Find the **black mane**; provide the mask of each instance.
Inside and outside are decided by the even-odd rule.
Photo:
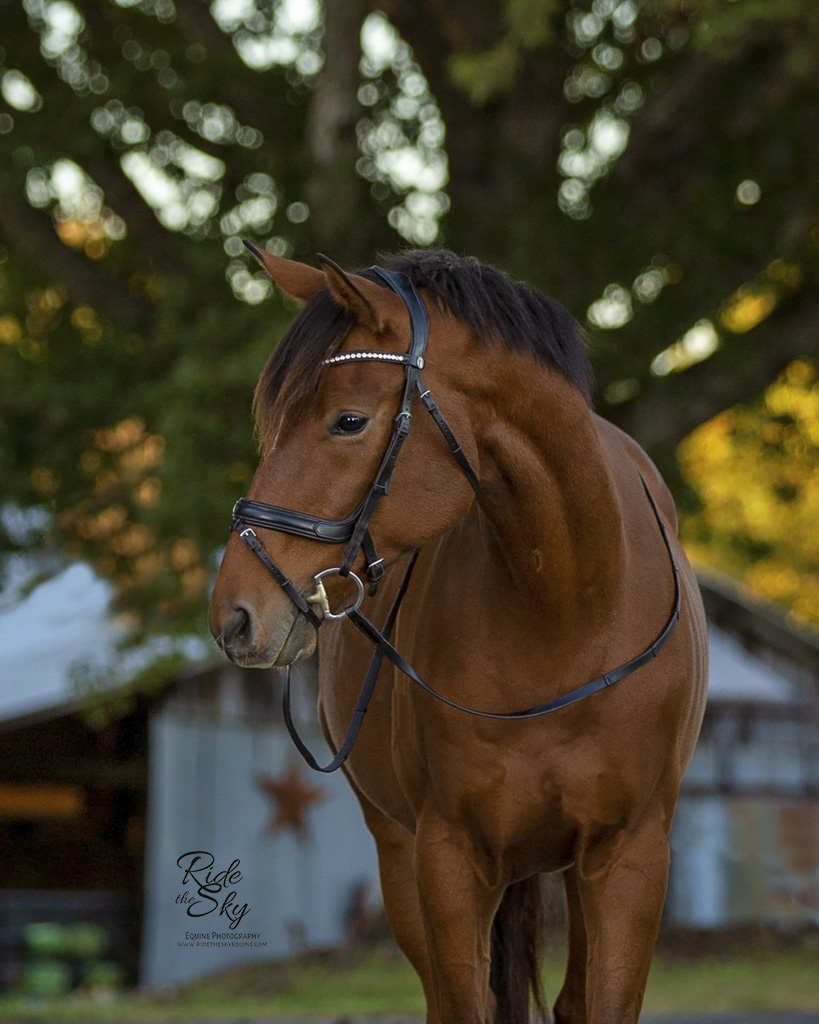
[[[448,311],[471,329],[481,341],[501,340],[513,351],[530,353],[566,377],[591,402],[591,368],[575,321],[563,307],[521,283],[512,281],[501,271],[482,264],[474,257],[460,257],[446,250],[413,250],[385,258],[386,268],[406,274],[418,288],[426,288],[439,308]]]
[[[562,306],[473,258],[460,257],[446,250],[414,250],[383,258],[385,267],[406,274],[419,289],[426,289],[435,304],[470,328],[482,342],[500,341],[515,352],[529,353],[562,375],[591,403],[591,368],[575,321]],[[259,379],[254,404],[259,434],[264,440],[279,430],[282,421],[298,413],[318,388],[323,361],[337,350],[353,324],[353,317],[336,303],[328,289],[324,289],[308,302],[284,335]],[[357,271],[363,276],[381,283],[370,270]]]

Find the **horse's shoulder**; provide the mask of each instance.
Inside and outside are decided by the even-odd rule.
[[[673,498],[658,469],[639,443],[619,427],[602,417],[595,415],[597,431],[607,464],[614,471],[626,469],[631,465],[635,466],[643,477],[658,505],[665,521],[676,534],[678,525],[676,509]]]

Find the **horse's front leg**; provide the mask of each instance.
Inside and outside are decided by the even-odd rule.
[[[586,1024],[586,980],[588,955],[586,929],[580,898],[576,866],[572,865],[563,872],[565,892],[566,919],[568,935],[568,958],[565,979],[554,1007],[554,1016],[556,1024]]]
[[[416,875],[421,909],[433,974],[435,1005],[429,1007],[428,1024],[495,1024],[495,1001],[490,989],[490,939],[492,922],[503,893],[503,886],[491,886],[481,877],[469,839],[440,819],[423,816],[416,835],[415,848]]]
[[[595,837],[581,850],[576,862],[576,877],[587,941],[586,1018],[591,1024],[636,1024],[639,1017],[666,893],[669,865],[669,850],[662,812],[656,808],[634,828],[603,838]]]
[[[435,992],[433,976],[415,879],[414,835],[384,815],[356,789],[363,809],[366,822],[376,842],[385,915],[393,937],[418,974],[428,1007],[435,1006]]]

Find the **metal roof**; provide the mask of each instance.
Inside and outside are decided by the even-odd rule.
[[[710,702],[717,701],[787,702],[793,699],[793,684],[774,668],[749,652],[735,639],[711,624],[709,630],[709,679],[708,698]]]
[[[82,700],[72,680],[72,670],[80,663],[104,662],[113,652],[117,641],[122,635],[108,613],[112,588],[85,564],[75,563],[34,589],[14,606],[0,614],[0,721],[23,719],[43,713],[70,709]]]
[[[180,651],[191,660],[202,659],[208,648],[204,641],[193,637],[174,639],[159,637],[142,646],[121,650],[118,646],[126,637],[126,631],[117,622],[110,609],[113,587],[95,574],[90,566],[78,561],[36,587],[24,597],[0,611],[0,729],[16,728],[34,720],[71,712],[83,706],[87,699],[81,683],[93,674],[95,685],[121,686],[155,658],[173,651]]]

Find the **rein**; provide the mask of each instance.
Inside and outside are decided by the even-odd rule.
[[[420,377],[429,330],[428,314],[413,283],[406,275],[374,267],[372,271],[402,298],[409,312],[412,334],[409,350],[405,355],[362,350],[339,353],[323,361],[326,367],[353,361],[375,361],[395,363],[405,367],[405,384],[401,404],[388,445],[368,494],[352,513],[340,520],[331,520],[244,498],[234,505],[232,528],[261,561],[299,610],[318,629],[323,619],[349,619],[375,647],[344,741],[329,764],[321,766],[299,736],[291,715],[290,668],[283,689],[283,718],[293,742],[311,769],[328,774],[340,768],[352,749],[362,725],[384,657],[431,696],[453,708],[474,716],[499,720],[529,719],[557,711],[613,685],[655,658],[670,637],[680,617],[681,594],[679,571],[665,524],[642,474],[640,478],[662,536],[673,571],[675,594],[672,612],[662,632],[648,648],[622,665],[549,702],[513,712],[490,712],[462,706],[434,689],[412,667],[388,640],[410,582],[418,553],[413,551],[381,631],[360,610],[365,587],[351,567],[360,549],[364,555],[370,595],[374,595],[384,575],[383,558],[378,558],[368,525],[380,497],[388,494],[392,473],[412,419],[411,406],[415,392],[436,423],[451,452],[475,491],[479,490],[478,478],[452,431]],[[257,526],[332,544],[348,543],[340,567],[323,570],[314,576],[315,592],[305,598],[263,547],[252,527]],[[329,574],[351,578],[357,589],[355,602],[337,613],[331,612],[322,579]],[[319,605],[323,615],[319,616],[310,605]]]

